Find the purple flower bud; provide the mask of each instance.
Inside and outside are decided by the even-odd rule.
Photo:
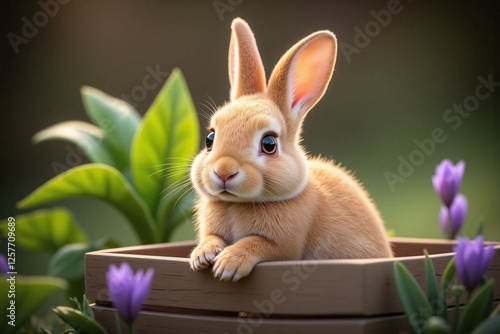
[[[465,162],[462,160],[458,162],[455,167],[449,159],[444,159],[436,168],[435,174],[432,178],[432,182],[435,189],[442,201],[446,206],[450,207],[454,199],[460,188],[465,168]]]
[[[8,273],[9,271],[8,263],[6,257],[2,254],[0,254],[0,274],[3,275],[7,275],[7,271]]]
[[[468,238],[458,238],[458,242],[454,249],[456,253],[455,258],[455,264],[458,275],[466,289],[470,292],[477,286],[478,286],[482,279],[492,260],[494,253],[494,246],[491,244],[485,247],[483,236],[477,236],[475,240],[470,242]]]
[[[107,283],[112,299],[114,305],[122,319],[129,324],[133,322],[141,308],[143,303],[149,292],[154,272],[154,268],[150,268],[145,272],[141,269],[135,274],[135,276],[130,266],[124,262],[118,267],[111,265],[107,273]]]
[[[440,220],[441,226],[443,233],[451,239],[454,239],[457,234],[461,228],[465,220],[467,214],[468,204],[466,196],[458,194],[449,208],[445,206],[441,206],[440,216]],[[451,224],[451,231],[448,230],[450,222]]]

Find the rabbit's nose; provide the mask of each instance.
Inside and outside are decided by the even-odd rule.
[[[213,167],[213,172],[221,181],[226,182],[233,178],[238,174],[240,167],[238,163],[234,158],[230,157],[221,157],[216,162]]]
[[[225,183],[227,181],[235,177],[238,173],[238,171],[234,172],[223,172],[215,170],[214,171],[214,172],[219,179]]]

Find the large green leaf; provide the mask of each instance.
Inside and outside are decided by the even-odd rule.
[[[104,142],[104,131],[90,123],[78,121],[68,121],[53,125],[35,134],[32,140],[35,144],[50,140],[60,139],[68,141],[77,145],[87,156],[92,162],[99,163],[103,163],[115,167],[117,167],[113,157],[113,154]]]
[[[432,316],[432,312],[431,307],[422,290],[416,281],[403,264],[399,262],[394,262],[394,273],[396,285],[399,297],[404,310],[404,312],[412,328],[415,333],[420,333],[425,327],[429,318]]]
[[[74,309],[70,307],[62,306],[54,308],[54,312],[65,322],[74,328],[78,333],[85,334],[107,334],[104,328],[96,321],[87,315],[78,310]]]
[[[500,315],[489,318],[488,318],[488,319],[484,321],[477,327],[475,329],[472,333],[473,334],[496,334],[500,333]]]
[[[157,212],[164,190],[187,175],[189,170],[188,166],[189,162],[196,153],[198,148],[199,134],[199,127],[196,112],[187,86],[180,70],[174,69],[172,73],[144,117],[143,123],[137,133],[133,143],[131,164],[134,183],[138,193],[144,199],[151,211],[156,217],[165,215]]]
[[[440,315],[442,312],[442,310],[447,308],[446,304],[445,306],[446,301],[441,299],[438,292],[436,280],[434,267],[429,257],[427,250],[424,250],[425,257],[426,279],[427,294],[427,298],[433,310],[433,315]]]
[[[81,277],[83,280],[84,272],[84,257],[85,253],[118,246],[114,241],[107,237],[104,237],[92,243],[75,243],[66,245],[60,249],[51,259],[49,265],[49,275],[62,278],[69,280],[73,280]]]
[[[142,243],[152,243],[155,239],[153,218],[142,200],[121,174],[115,169],[109,166],[101,164],[87,164],[69,170],[50,180],[41,186],[18,204],[18,208],[27,208],[62,199],[74,197],[87,197],[107,202],[122,212],[132,225]]]
[[[128,103],[120,99],[111,96],[95,88],[84,86],[81,90],[82,100],[86,111],[90,119],[104,131],[104,142],[112,151],[117,168],[121,171],[126,171],[129,167],[131,144],[135,133],[141,122],[140,114]]]
[[[192,193],[189,193],[177,199],[169,201],[162,201],[158,212],[164,214],[157,219],[160,223],[159,228],[160,234],[162,237],[161,242],[165,242],[169,241],[172,234],[175,229],[182,223],[193,215],[193,207],[196,200],[196,196]]]
[[[458,323],[456,330],[456,334],[470,334],[474,329],[476,327],[488,317],[492,310],[493,296],[493,280],[490,280],[480,288],[467,303]]]
[[[86,242],[86,233],[80,228],[70,212],[62,208],[56,208],[48,210],[38,210],[31,213],[20,215],[15,218],[15,223],[16,243],[20,246],[31,250],[55,252],[64,245],[71,243]],[[8,220],[5,220],[0,223],[0,230],[6,235],[8,231]]]
[[[15,285],[15,297],[9,298],[10,282],[3,278],[0,281],[0,333],[7,334],[14,333],[28,321],[33,313],[36,312],[49,296],[58,290],[62,290],[67,288],[67,282],[59,278],[32,276],[16,276]],[[15,301],[15,326],[10,326],[7,322],[12,320],[7,317],[11,310],[7,310],[10,306],[11,300]]]

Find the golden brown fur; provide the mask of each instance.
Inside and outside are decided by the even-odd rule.
[[[201,270],[213,264],[214,275],[222,280],[237,280],[249,274],[256,263],[263,261],[305,259],[392,257],[392,252],[379,213],[363,188],[349,172],[329,161],[319,158],[308,159],[300,144],[300,132],[303,118],[322,96],[332,75],[336,54],[336,39],[331,32],[321,31],[308,36],[289,50],[275,66],[266,91],[264,70],[252,32],[244,20],[233,20],[229,57],[229,71],[231,86],[231,101],[216,112],[208,128],[215,133],[212,150],[203,150],[194,160],[191,172],[192,182],[200,197],[196,207],[196,214],[200,244],[192,251],[190,263],[193,270]],[[269,133],[277,139],[277,152],[272,155],[264,154],[260,146],[262,137]]]

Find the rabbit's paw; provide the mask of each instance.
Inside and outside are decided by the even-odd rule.
[[[243,250],[233,246],[232,247],[228,247],[215,258],[213,269],[214,277],[218,278],[222,281],[226,281],[231,280],[235,282],[248,275],[259,261],[256,257]]]
[[[214,263],[216,256],[223,250],[225,246],[224,242],[220,239],[216,238],[208,238],[204,240],[192,251],[190,259],[190,266],[193,271],[198,271],[207,268],[210,264]]]

